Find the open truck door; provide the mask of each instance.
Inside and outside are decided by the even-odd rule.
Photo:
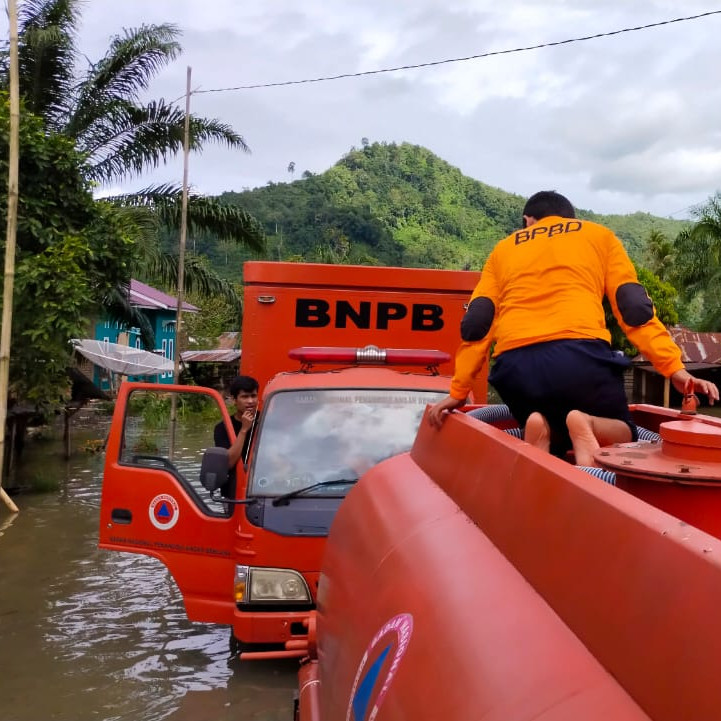
[[[140,383],[123,383],[120,389],[106,451],[100,522],[100,548],[145,554],[158,559],[169,569],[183,596],[188,617],[193,621],[232,624],[234,608],[232,594],[234,576],[233,541],[237,506],[224,501],[218,490],[228,478],[227,455],[214,448],[213,433],[216,423],[224,422],[232,439],[232,426],[223,398],[213,389],[184,386],[162,386]],[[244,481],[244,471],[237,469],[239,485]]]

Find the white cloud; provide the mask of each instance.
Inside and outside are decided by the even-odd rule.
[[[721,187],[721,127],[718,122],[721,92],[716,79],[721,15],[698,20],[556,47],[370,77],[276,88],[193,95],[192,111],[231,123],[251,145],[252,155],[212,148],[191,159],[191,181],[196,188],[211,193],[289,180],[287,163],[295,161],[297,179],[304,170],[322,172],[362,139],[420,143],[476,179],[521,195],[550,186],[568,194],[578,206],[602,212],[647,211],[665,215],[704,200]],[[706,11],[710,5],[702,0],[629,2],[625,0],[511,0],[494,4],[472,0],[395,0],[339,0],[335,2],[280,0],[259,4],[209,0],[202,4],[185,0],[87,2],[78,45],[93,60],[102,53],[112,32],[144,23],[173,22],[183,28],[184,57],[158,75],[150,94],[173,100],[184,93],[186,64],[193,67],[193,86],[205,89],[324,76],[460,57],[596,34]],[[145,178],[134,180],[128,187],[181,178],[182,164],[178,161]]]

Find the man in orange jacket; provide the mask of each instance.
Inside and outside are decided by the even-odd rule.
[[[487,362],[491,345],[495,340],[494,363],[489,379],[522,427],[527,441],[562,457],[572,446],[577,465],[593,465],[593,453],[600,445],[635,440],[638,434],[629,414],[623,384],[623,372],[629,362],[620,352],[612,351],[602,303],[604,296],[609,299],[614,315],[628,338],[681,393],[692,380],[694,391],[707,394],[711,403],[720,398],[718,388],[711,382],[691,376],[682,365],[681,352],[655,314],[655,310],[621,242],[609,229],[589,221],[576,220],[572,203],[554,191],[542,191],[529,198],[523,210],[524,228],[501,240],[489,255],[461,326],[462,342],[457,352],[450,396],[431,407],[430,421],[439,428],[446,413],[464,404],[473,380]]]

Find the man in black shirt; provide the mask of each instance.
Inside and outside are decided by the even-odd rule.
[[[229,392],[235,404],[236,412],[230,417],[236,436],[231,443],[224,421],[219,422],[214,428],[214,446],[228,449],[229,473],[227,482],[221,489],[222,495],[227,498],[235,498],[236,476],[235,469],[238,462],[246,463],[251,437],[251,431],[257,411],[259,386],[257,381],[249,376],[238,376],[230,384]]]

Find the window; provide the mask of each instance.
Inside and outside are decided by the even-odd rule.
[[[208,515],[224,517],[232,513],[232,506],[210,499],[210,493],[201,485],[200,472],[203,454],[208,447],[214,446],[214,426],[222,417],[222,412],[215,398],[203,393],[158,393],[142,389],[133,391],[129,399],[124,421],[123,440],[119,460],[120,464],[154,469],[158,473],[170,473],[187,492],[202,512]],[[174,395],[176,423],[171,423],[172,401]]]
[[[270,397],[258,435],[258,441],[249,480],[249,495],[274,496],[325,481],[356,479],[379,461],[410,449],[426,406],[446,396],[442,392],[383,388],[379,389],[315,389],[279,392]],[[338,487],[329,487],[328,495],[337,494]]]
[[[168,359],[174,360],[174,343],[173,339],[168,339]],[[174,374],[174,371],[169,371],[167,374],[169,378],[173,378]]]
[[[162,342],[161,349],[162,347],[162,355],[163,357],[167,358],[167,339],[163,339]],[[161,374],[161,378],[166,378],[167,375],[165,371]]]

